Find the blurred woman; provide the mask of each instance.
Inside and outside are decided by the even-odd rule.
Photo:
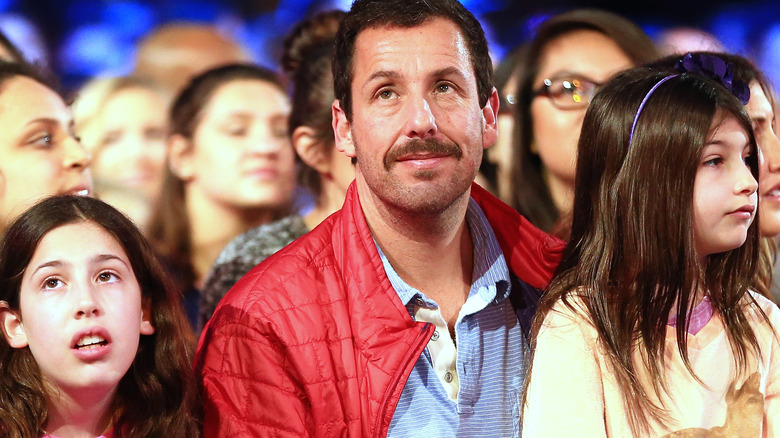
[[[566,219],[572,208],[577,143],[586,109],[597,88],[621,70],[651,61],[657,57],[657,51],[649,37],[634,24],[622,17],[605,11],[583,9],[570,11],[550,18],[540,26],[526,53],[520,66],[519,80],[516,94],[512,181],[511,185],[510,204],[524,215],[536,226],[564,238],[569,235],[570,221]]]
[[[41,74],[26,64],[0,61],[0,146],[0,235],[4,234],[6,228],[16,217],[43,198],[57,194],[89,195],[93,187],[89,170],[90,156],[74,135],[71,110],[63,98]]]
[[[168,148],[168,166],[158,207],[154,210],[149,232],[150,236],[177,276],[185,293],[187,310],[192,322],[196,321],[198,293],[211,266],[224,246],[233,238],[256,226],[276,220],[288,214],[295,185],[295,164],[294,153],[287,134],[287,123],[290,113],[289,101],[276,75],[268,70],[251,65],[235,64],[210,70],[195,77],[174,100],[170,113]]]
[[[161,93],[149,84],[131,77],[94,79],[82,88],[74,104],[74,115],[77,133],[93,157],[92,166],[96,196],[109,203],[127,215],[142,229],[146,228],[153,207],[157,201],[161,190],[165,157],[166,103]]]
[[[347,188],[354,178],[354,168],[349,158],[336,150],[331,125],[331,104],[334,98],[330,56],[339,22],[345,14],[342,10],[322,13],[298,24],[285,41],[282,65],[293,83],[292,108],[289,124],[291,139],[300,160],[298,174],[299,182],[313,194],[316,202],[314,207],[306,216],[292,215],[275,222],[255,228],[233,240],[219,256],[201,294],[200,323],[201,329],[211,316],[219,301],[238,280],[263,260],[315,227],[329,215],[342,207]]]

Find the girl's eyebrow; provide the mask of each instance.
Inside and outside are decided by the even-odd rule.
[[[94,256],[89,259],[88,263],[93,264],[112,260],[116,260],[122,263],[124,266],[129,267],[123,258],[113,254],[99,254]],[[31,275],[33,275],[38,271],[45,268],[50,267],[60,267],[72,264],[69,262],[57,259],[45,262],[36,267],[36,268]]]
[[[100,254],[95,256],[90,259],[90,263],[95,263],[113,260],[116,260],[120,262],[124,265],[129,267],[123,258],[113,254]]]

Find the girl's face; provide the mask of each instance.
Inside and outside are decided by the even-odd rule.
[[[750,85],[750,99],[746,107],[752,121],[757,143],[761,152],[759,189],[760,203],[759,227],[761,235],[765,237],[774,237],[780,234],[780,143],[774,129],[774,111],[770,102],[759,83],[754,81]]]
[[[93,153],[92,171],[98,186],[124,187],[141,191],[146,199],[156,199],[161,188],[165,155],[166,105],[162,97],[153,91],[140,87],[133,87],[120,90],[107,101],[100,114],[99,131],[91,141]]]
[[[144,310],[140,288],[128,258],[121,246],[104,228],[92,222],[82,222],[61,226],[50,231],[43,237],[23,275],[20,291],[20,315],[2,309],[4,334],[13,348],[29,347],[46,382],[60,390],[83,395],[107,393],[114,390],[131,365],[138,350],[140,336],[154,333],[149,317],[149,312]]]
[[[728,251],[739,247],[745,242],[748,229],[756,214],[758,185],[745,159],[752,154],[748,136],[734,117],[729,115],[724,118],[719,110],[710,131],[710,138],[702,153],[695,179],[693,197],[693,220],[695,244],[698,257],[703,260],[709,255]]]
[[[236,208],[277,208],[289,202],[295,186],[295,172],[294,151],[287,134],[287,122],[290,111],[289,101],[284,93],[276,86],[259,80],[237,80],[223,85],[217,89],[202,112],[200,121],[194,133],[189,155],[186,159],[189,175],[187,189],[199,191],[211,202]]]
[[[86,194],[91,190],[92,184],[88,168],[90,157],[82,146],[73,136],[73,124],[70,110],[55,92],[34,80],[23,76],[18,76],[3,82],[0,94],[0,169],[0,229],[2,229],[20,214],[42,198],[57,194]]]
[[[533,83],[534,91],[542,88],[546,79],[550,79],[554,82],[580,80],[602,84],[616,73],[632,65],[631,60],[613,40],[599,32],[591,30],[577,30],[562,35],[548,43],[540,54],[538,74]],[[583,120],[587,107],[586,103],[574,108],[560,108],[554,104],[550,98],[543,94],[534,98],[530,107],[533,135],[532,152],[539,156],[544,166],[546,178],[553,191],[556,186],[563,185],[573,189],[576,163],[576,151]]]

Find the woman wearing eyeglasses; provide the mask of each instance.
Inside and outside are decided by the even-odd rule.
[[[624,18],[606,11],[581,9],[554,16],[541,24],[519,68],[519,79],[516,97],[513,158],[511,182],[510,204],[538,227],[567,240],[569,233],[569,215],[573,198],[577,143],[586,109],[597,88],[619,71],[654,60],[659,55],[651,39],[638,27]]]

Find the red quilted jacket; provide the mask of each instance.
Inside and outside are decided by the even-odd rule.
[[[354,183],[349,189],[344,206],[315,229],[256,267],[234,286],[222,300],[200,338],[196,361],[205,406],[204,437],[332,437],[336,436],[365,437],[385,436],[406,380],[432,334],[433,325],[413,321],[388,280],[360,206]],[[471,192],[489,220],[514,275],[511,298],[522,324],[526,329],[538,301],[539,291],[547,285],[561,257],[563,243],[533,227],[525,219],[475,184]]]

